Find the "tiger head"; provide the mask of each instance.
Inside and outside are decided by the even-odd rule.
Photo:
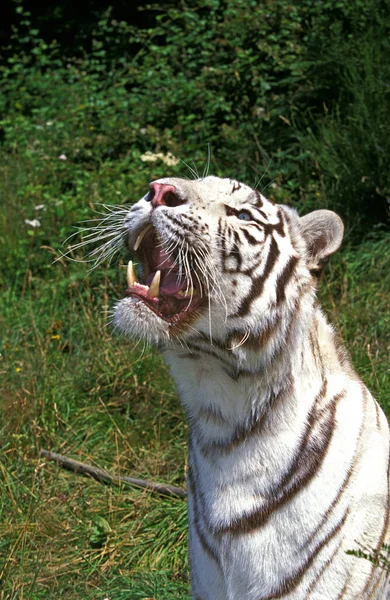
[[[260,192],[234,180],[210,176],[199,180],[172,178],[159,179],[150,184],[148,193],[129,210],[123,222],[128,249],[137,263],[137,274],[132,262],[129,263],[125,296],[115,307],[114,319],[116,327],[127,335],[161,345],[184,341],[195,334],[221,340],[256,338],[267,329],[284,320],[306,302],[313,302],[316,274],[328,258],[342,243],[343,223],[335,213],[325,210],[315,211],[301,218],[294,209],[268,201]]]

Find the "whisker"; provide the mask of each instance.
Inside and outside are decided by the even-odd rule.
[[[270,158],[270,159],[265,170],[261,176],[258,180],[253,189],[257,189],[258,186],[261,182],[263,178],[267,173],[272,163],[272,158]]]
[[[277,181],[277,177],[276,177],[272,179],[266,186],[261,189],[260,193],[263,194],[263,193],[270,185],[276,181]]]
[[[208,176],[209,172],[211,157],[211,146],[209,142],[207,145],[207,161],[203,173],[202,177],[204,178]]]
[[[182,159],[179,160],[188,168],[188,169],[193,176],[194,179],[199,179],[199,175],[187,162]]]
[[[243,345],[244,345],[250,336],[250,332],[248,330],[244,335],[240,342],[239,342],[236,344],[231,346],[227,346],[225,347],[229,350],[234,350],[239,348]]]

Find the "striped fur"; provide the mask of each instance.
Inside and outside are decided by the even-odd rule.
[[[265,600],[278,599],[345,600],[390,598],[387,572],[348,552],[363,549],[374,554],[389,542],[389,428],[385,416],[351,366],[344,351],[316,301],[316,274],[342,241],[342,225],[338,217],[328,211],[317,211],[300,219],[295,210],[273,204],[256,191],[236,181],[209,177],[194,181],[175,179],[159,180],[158,184],[174,190],[178,199],[176,205],[153,205],[147,196],[131,208],[124,225],[131,250],[141,228],[152,222],[160,242],[188,280],[196,281],[204,302],[178,326],[162,319],[137,298],[129,297],[118,302],[115,314],[116,326],[128,335],[156,343],[168,362],[190,423],[188,473],[190,558],[193,598],[199,600]]]

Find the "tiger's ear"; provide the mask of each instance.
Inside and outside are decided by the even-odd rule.
[[[308,253],[308,266],[311,271],[320,271],[326,263],[330,256],[337,251],[341,244],[343,238],[344,226],[340,217],[334,212],[327,210],[316,210],[300,218],[300,226],[302,235],[306,242]]]

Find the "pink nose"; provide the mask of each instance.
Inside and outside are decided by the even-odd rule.
[[[165,206],[174,207],[184,203],[184,200],[179,199],[175,186],[168,184],[154,182],[149,185],[150,189],[155,193],[151,201],[154,208],[158,206]]]

